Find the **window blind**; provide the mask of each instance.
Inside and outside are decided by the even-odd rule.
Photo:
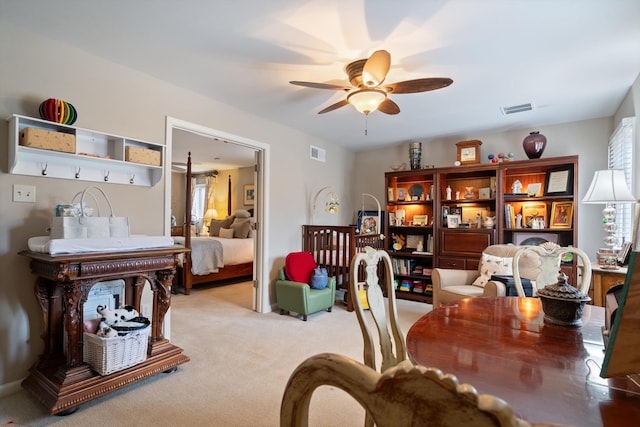
[[[628,187],[633,193],[633,161],[634,157],[633,146],[635,117],[623,118],[610,138],[608,148],[608,168],[623,170]],[[632,234],[635,205],[630,203],[622,203],[615,206],[617,211],[616,218],[616,222],[617,226],[616,235],[619,245],[632,240]]]

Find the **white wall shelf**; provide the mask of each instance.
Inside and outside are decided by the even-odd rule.
[[[163,145],[85,129],[18,115],[14,115],[9,118],[9,172],[14,174],[106,183],[113,183],[143,186],[153,186],[161,180],[165,155]],[[26,128],[35,128],[75,135],[76,148],[74,153],[70,153],[30,147],[20,145],[20,133]],[[161,165],[157,166],[125,161],[125,150],[126,146],[135,146],[160,152]]]

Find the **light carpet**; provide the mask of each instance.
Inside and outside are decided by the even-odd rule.
[[[171,342],[181,348],[192,359],[173,373],[158,375],[81,405],[76,413],[66,416],[51,416],[35,398],[24,390],[4,398],[0,403],[0,425],[27,426],[91,426],[95,425],[122,426],[278,426],[281,399],[290,374],[305,359],[315,354],[327,352],[342,354],[362,362],[363,341],[355,313],[346,311],[344,304],[338,301],[331,313],[325,311],[313,314],[306,323],[292,315],[282,316],[277,312],[262,314],[251,311],[251,282],[223,286],[200,286],[193,289],[190,296],[176,295],[172,297]],[[320,387],[311,399],[310,426],[362,426],[365,411],[346,393],[332,387]],[[405,334],[414,322],[431,309],[431,305],[398,299],[398,312],[402,330]]]

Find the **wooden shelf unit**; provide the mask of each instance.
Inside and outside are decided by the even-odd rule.
[[[578,215],[578,156],[559,157],[475,165],[392,172],[384,173],[387,190],[386,210],[388,214],[386,248],[392,259],[407,262],[410,267],[408,271],[394,272],[397,280],[424,281],[426,290],[431,283],[431,276],[411,274],[415,267],[432,268],[446,268],[477,269],[482,250],[488,245],[503,243],[520,244],[524,243],[539,244],[543,239],[554,241],[562,246],[578,246]],[[528,213],[527,208],[539,206],[545,211],[539,215],[545,219],[542,228],[530,228],[524,218],[518,228],[515,224],[506,224],[505,204],[513,207],[512,215]],[[553,208],[560,205],[571,207],[571,214],[564,225],[551,224]],[[576,261],[562,262],[561,269],[569,278],[569,283],[575,284],[578,276]],[[430,292],[412,292],[396,291],[397,297],[430,301]],[[520,181],[522,192],[526,193],[530,184],[539,184],[539,189],[535,195],[512,195],[513,185],[516,180]],[[423,238],[424,251],[431,254],[413,254],[413,248],[407,248],[406,240],[413,242]],[[558,172],[561,178],[559,187],[563,186],[562,179],[567,178],[565,191],[558,191],[558,180],[553,181],[552,191],[548,191],[550,175]],[[460,213],[459,227],[453,228],[447,225],[447,215]],[[405,237],[405,247],[393,249],[394,235]],[[404,210],[404,223],[394,224],[390,218]],[[427,215],[426,225],[414,225],[415,217]],[[495,217],[493,227],[485,228],[486,217]],[[447,187],[451,187],[451,199],[447,199]],[[432,244],[432,248],[427,248],[427,238]],[[481,220],[478,228],[478,214]]]
[[[14,174],[105,183],[112,183],[143,186],[154,186],[162,179],[165,154],[163,145],[57,123],[13,114],[9,119],[8,160],[10,173]],[[30,128],[72,135],[75,139],[75,151],[70,153],[20,145],[20,135],[26,128]],[[128,148],[141,148],[155,152],[160,158],[160,165],[152,165],[126,161]]]
[[[435,210],[433,197],[436,192],[435,169],[423,169],[425,170],[394,172],[384,174],[387,188],[387,197],[386,210],[388,214],[386,248],[390,255],[394,269],[394,274],[396,282],[396,294],[398,298],[409,299],[431,303],[432,292],[431,277],[431,271],[434,266],[433,246],[435,238],[433,228]],[[404,240],[402,247],[393,246],[397,236]],[[403,285],[408,287],[409,291],[399,290]],[[420,249],[418,245],[422,246],[421,254],[413,254]],[[397,219],[392,222],[393,217]],[[404,215],[399,214],[404,211]]]

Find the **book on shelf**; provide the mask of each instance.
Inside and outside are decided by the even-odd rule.
[[[506,204],[504,205],[505,221],[505,227],[508,228],[515,228],[516,223],[515,225],[516,220],[515,216],[514,207],[510,204]]]
[[[392,265],[394,274],[403,275],[409,275],[414,270],[415,266],[415,260],[410,259],[396,258],[392,258],[393,261]]]

